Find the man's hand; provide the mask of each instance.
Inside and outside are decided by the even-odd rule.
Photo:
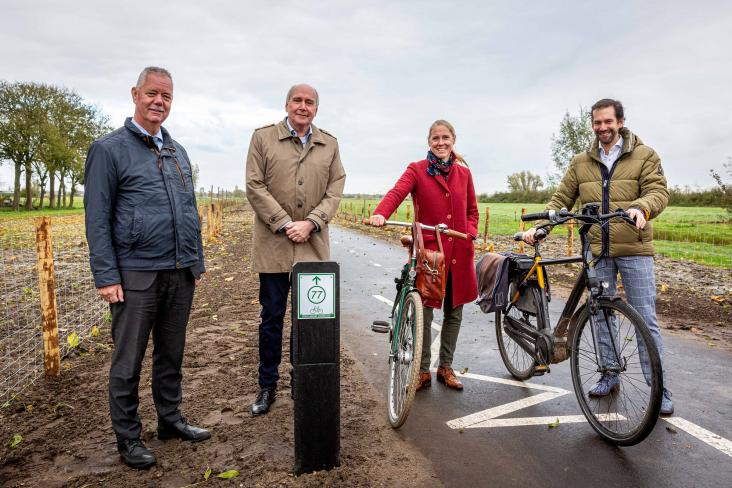
[[[627,210],[628,215],[635,221],[635,225],[637,229],[642,230],[645,226],[647,222],[645,218],[644,212],[636,208],[631,208]]]
[[[285,233],[289,239],[296,243],[305,243],[309,238],[311,233],[315,228],[315,224],[309,220],[305,220],[303,221],[296,221],[292,222],[285,227]]]
[[[385,225],[386,221],[385,217],[381,215],[375,214],[370,217],[369,221],[369,225],[376,227],[381,227]]]
[[[534,237],[537,230],[536,228],[531,228],[529,229],[523,233],[523,241],[530,245],[533,245],[535,241]]]
[[[198,287],[200,284],[204,276],[205,272],[200,274],[199,278],[194,280],[195,286],[196,287]]]
[[[98,288],[98,292],[102,299],[110,303],[124,302],[124,296],[122,287],[120,284],[116,284]]]

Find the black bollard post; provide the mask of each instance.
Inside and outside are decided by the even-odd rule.
[[[339,466],[340,428],[339,338],[339,265],[334,262],[298,262],[293,266],[292,287],[292,329],[291,360],[293,367],[294,426],[295,448],[295,475]]]

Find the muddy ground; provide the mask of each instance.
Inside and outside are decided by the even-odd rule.
[[[674,260],[658,255],[655,260],[656,268],[657,294],[657,310],[661,326],[678,334],[688,335],[705,342],[710,348],[721,348],[732,351],[732,271],[698,264],[693,262]],[[568,296],[578,272],[580,265],[562,265],[549,268],[550,277],[555,294],[564,298]],[[344,214],[338,218],[337,223],[346,227],[397,243],[404,229],[394,228],[377,230],[352,221],[350,215]],[[557,231],[561,238],[551,236],[542,247],[542,257],[565,256],[567,251],[565,233]],[[489,241],[494,245],[496,252],[515,250],[517,244],[508,236],[493,236]],[[579,251],[579,238],[575,237],[574,253]],[[477,243],[476,256],[480,254],[480,243]],[[524,252],[533,253],[532,249],[527,245]]]
[[[346,486],[350,487],[413,486],[440,486],[428,461],[403,441],[387,424],[381,392],[375,392],[361,375],[346,349],[341,350],[341,466],[331,470],[294,477],[293,406],[287,381],[282,381],[276,403],[269,415],[253,418],[248,411],[257,390],[258,287],[256,275],[250,271],[249,256],[252,214],[248,211],[227,212],[222,236],[206,248],[208,272],[196,295],[187,334],[183,386],[182,412],[193,424],[210,428],[213,438],[200,444],[158,440],[155,435],[156,421],[150,390],[150,351],[145,361],[140,387],[140,414],[143,421],[143,440],[155,452],[159,464],[147,471],[135,471],[120,463],[108,415],[107,376],[112,346],[108,328],[104,327],[98,337],[86,340],[62,364],[62,376],[57,380],[40,380],[0,412],[0,486],[75,487],[181,487],[186,486],[297,487]],[[235,469],[240,475],[227,480],[217,478],[216,474]],[[281,377],[288,378],[288,364],[281,365]],[[23,439],[12,449],[10,442],[17,434]],[[203,476],[210,467],[212,474],[207,482]],[[285,339],[283,358],[289,354]]]

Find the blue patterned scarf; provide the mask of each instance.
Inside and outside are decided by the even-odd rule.
[[[447,162],[441,160],[430,150],[427,155],[428,165],[427,169],[427,173],[432,176],[442,175],[446,180],[454,161],[454,157],[452,152]]]

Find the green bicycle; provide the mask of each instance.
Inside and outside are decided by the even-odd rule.
[[[417,258],[414,249],[414,240],[412,236],[401,236],[401,243],[409,252],[409,257],[403,268],[399,277],[395,279],[397,291],[389,321],[374,321],[371,327],[374,332],[389,334],[390,347],[389,360],[390,371],[387,398],[387,412],[389,422],[393,428],[398,428],[406,421],[415,393],[418,381],[419,367],[422,351],[422,331],[424,326],[421,295],[415,287]],[[454,238],[467,239],[467,235],[450,229],[444,224],[433,226],[417,223],[422,230],[438,232]],[[414,228],[413,224],[408,222],[388,221],[384,225]],[[364,224],[369,225],[367,219]]]

